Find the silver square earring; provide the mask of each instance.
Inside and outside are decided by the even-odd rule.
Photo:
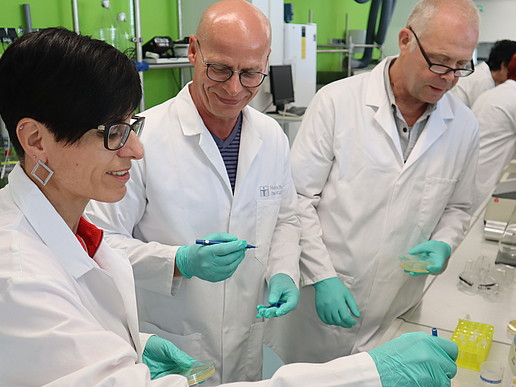
[[[37,163],[34,167],[31,172],[31,175],[39,182],[44,186],[46,186],[46,185],[54,173],[45,163],[40,160],[39,159]],[[36,173],[38,170],[41,165],[48,173],[44,180],[39,177]]]

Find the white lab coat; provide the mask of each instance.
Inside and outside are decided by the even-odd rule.
[[[495,82],[492,77],[490,69],[486,62],[482,62],[475,67],[475,71],[469,76],[460,78],[455,86],[451,91],[454,94],[470,108],[472,107],[479,96],[486,91],[495,87]]]
[[[265,280],[278,273],[286,273],[297,283],[299,279],[299,224],[296,194],[291,177],[288,140],[275,120],[247,106],[243,111],[243,122],[235,191],[233,195],[222,157],[211,135],[199,115],[186,86],[176,97],[141,114],[147,118],[141,140],[145,149],[145,157],[133,165],[127,196],[116,204],[92,203],[89,214],[96,224],[108,231],[107,239],[111,246],[125,249],[132,263],[136,282],[140,329],[168,339],[195,358],[214,360],[217,373],[205,385],[242,380],[257,380],[261,378],[263,319],[256,319],[256,306],[264,302]],[[173,278],[175,255],[178,246],[193,244],[195,239],[214,232],[228,232],[258,247],[249,250],[233,276],[223,282],[213,283],[194,277],[190,279],[179,277]]]
[[[138,334],[134,282],[129,261],[102,242],[93,260],[85,252],[69,228],[41,192],[17,165],[9,176],[9,185],[0,191],[0,385],[4,387],[35,386],[125,386],[188,387],[185,377],[173,375],[150,381],[148,368],[141,362],[141,351],[149,335]],[[381,383],[372,358],[365,353],[321,365],[300,364],[282,367],[271,380],[252,383],[235,383],[227,387],[326,387],[349,386],[380,387]]]
[[[493,191],[500,179],[503,170],[508,164],[512,158],[516,157],[516,81],[509,79],[503,83],[487,91],[480,96],[475,103],[472,110],[479,122],[480,142],[480,148],[478,164],[477,183],[479,195],[478,206]]]
[[[293,176],[298,193],[302,229],[301,282],[303,286],[299,307],[283,319],[269,322],[272,330],[266,341],[286,361],[323,361],[374,347],[392,321],[418,302],[422,294],[426,276],[411,277],[400,268],[398,257],[417,245],[430,239],[444,241],[454,248],[460,243],[469,224],[478,151],[478,125],[471,111],[448,93],[438,102],[408,159],[404,162],[398,134],[385,88],[384,67],[388,58],[370,72],[334,82],[318,92],[307,111],[292,149]],[[349,288],[358,304],[361,314],[356,325],[350,329],[322,324],[316,313],[312,283],[336,276]]]
[[[0,386],[93,386],[102,385],[141,386],[150,384],[149,370],[141,361],[141,352],[149,335],[139,335],[136,312],[136,304],[131,267],[127,259],[102,242],[93,260],[89,257],[70,229],[38,188],[17,164],[9,176],[9,183],[0,193]],[[157,386],[186,386],[186,378],[177,376],[152,383]]]

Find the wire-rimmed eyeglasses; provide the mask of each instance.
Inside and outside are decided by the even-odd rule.
[[[145,122],[145,117],[132,116],[131,119],[136,120],[133,124],[122,123],[118,123],[107,125],[99,125],[96,129],[99,134],[103,134],[104,142],[104,147],[109,150],[115,151],[123,147],[125,144],[130,134],[131,130],[135,132],[138,137],[140,136]]]
[[[465,77],[471,75],[474,71],[474,63],[472,59],[468,65],[469,67],[455,69],[445,65],[432,63],[429,58],[427,54],[423,48],[420,42],[418,37],[411,27],[409,25],[408,29],[413,33],[419,48],[421,52],[429,67],[429,70],[435,74],[444,75],[448,74],[449,72],[453,72],[455,77]]]
[[[225,82],[231,78],[234,73],[238,74],[241,85],[246,88],[255,88],[261,85],[267,75],[265,73],[254,71],[235,71],[229,66],[217,63],[209,63],[204,60],[204,58],[199,40],[197,42],[202,59],[202,63],[206,66],[206,74],[209,79],[216,82]]]

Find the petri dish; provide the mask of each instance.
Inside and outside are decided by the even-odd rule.
[[[400,266],[405,270],[410,271],[417,273],[428,273],[427,266],[431,265],[434,262],[426,256],[421,254],[415,255],[411,255],[407,254],[409,255],[399,257],[400,262]]]
[[[184,370],[176,373],[183,376],[187,377],[188,385],[190,386],[195,385],[204,381],[210,377],[215,373],[215,368],[213,362],[209,360],[204,360],[200,361],[195,361],[192,365],[190,369]]]

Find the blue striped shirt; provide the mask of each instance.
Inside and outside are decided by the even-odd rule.
[[[240,113],[238,119],[229,136],[224,141],[212,133],[210,132],[217,145],[224,162],[229,179],[233,192],[234,192],[239,153],[240,139],[242,124],[242,113]]]

